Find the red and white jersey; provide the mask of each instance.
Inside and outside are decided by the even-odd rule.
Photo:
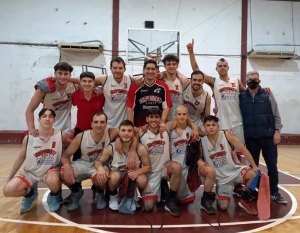
[[[113,171],[117,170],[122,171],[128,171],[127,167],[126,166],[128,155],[123,153],[122,154],[118,153],[115,149],[115,142],[114,142],[110,144],[112,146],[113,156],[110,166],[110,170]],[[136,168],[134,169],[138,169],[139,168],[141,163],[140,164],[140,159],[137,154],[135,161],[136,161]]]
[[[188,127],[179,135],[176,131],[176,129],[175,129],[170,132],[170,145],[171,157],[173,161],[176,161],[181,164],[182,168],[183,168],[187,167],[185,163],[186,153],[186,149],[189,138],[191,137],[192,131],[190,127]]]
[[[220,120],[219,125],[220,123],[220,129],[231,129],[237,126],[242,125],[242,118],[239,103],[239,96],[240,92],[239,87],[239,83],[237,78],[230,78],[228,82],[226,82],[220,79],[215,79],[213,92],[215,97],[218,110],[217,116]]]
[[[46,143],[38,137],[34,137],[28,134],[28,138],[26,150],[26,157],[24,171],[26,171],[34,174],[35,176],[40,177],[44,176],[49,169],[58,166],[60,163],[62,152],[62,132],[55,129],[53,134]]]
[[[103,150],[110,142],[110,138],[108,129],[106,128],[104,133],[101,139],[98,143],[95,142],[91,135],[91,130],[84,131],[83,133],[80,147],[81,151],[81,157],[80,159],[90,163],[93,164],[101,155]]]
[[[151,173],[160,172],[163,170],[166,165],[171,159],[170,160],[169,141],[169,136],[166,130],[162,133],[153,134],[150,130],[147,130],[140,138],[140,140],[141,144],[145,146],[148,151],[149,156],[151,164]]]
[[[204,131],[203,123],[205,107],[206,102],[208,94],[208,92],[203,89],[201,95],[194,97],[192,93],[192,88],[190,83],[185,90],[184,89],[183,96],[184,106],[186,106],[188,110],[190,120],[196,125],[198,126]]]
[[[230,181],[236,177],[244,166],[240,164],[240,163],[237,157],[229,143],[224,132],[219,130],[219,135],[214,147],[206,136],[202,138],[203,154],[205,162],[215,168],[216,172],[216,179],[218,184],[224,184]]]
[[[164,78],[163,81],[168,85],[170,93],[172,104],[172,108],[171,106],[168,118],[168,121],[171,121],[175,116],[175,111],[178,106],[183,105],[183,95],[182,97],[183,92],[183,88],[182,84],[178,78],[177,78],[173,81],[167,80],[169,79]]]
[[[127,110],[126,105],[128,92],[132,82],[131,78],[125,75],[124,75],[122,80],[119,84],[112,75],[108,75],[105,82],[103,85],[103,92],[105,97],[104,112],[107,116],[107,122],[108,128],[119,127],[120,123],[127,118],[127,114],[126,116]]]
[[[56,121],[54,124],[54,128],[65,132],[69,134],[70,134],[71,126],[71,119],[72,97],[72,93],[76,91],[76,88],[73,83],[68,83],[68,85],[64,92],[62,94],[56,90],[52,93],[46,93],[43,100],[44,108],[49,108],[54,110],[56,114]]]

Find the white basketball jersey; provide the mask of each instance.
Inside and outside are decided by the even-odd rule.
[[[164,81],[168,86],[169,88],[172,104],[172,106],[169,113],[168,120],[169,121],[175,118],[175,112],[176,108],[180,105],[183,105],[183,99],[182,95],[183,91],[183,87],[182,84],[178,78],[175,79],[174,82],[170,81],[165,78]]]
[[[122,154],[118,153],[115,149],[115,142],[114,142],[110,144],[112,147],[113,153],[113,157],[110,166],[110,170],[113,171],[117,170],[122,171],[128,171],[128,170],[126,166],[128,155],[125,155],[123,152]],[[136,168],[137,170],[140,166],[140,159],[137,154],[135,161],[137,161],[136,164]]]
[[[182,133],[181,135],[177,134],[176,129],[172,130],[170,133],[170,146],[171,156],[172,160],[176,161],[181,164],[182,168],[183,168],[187,167],[185,163],[186,151],[187,144],[190,137],[192,133],[192,131],[190,127],[187,127]]]
[[[142,136],[140,139],[141,144],[142,144],[147,148],[151,164],[151,173],[159,172],[163,171],[162,170],[170,160],[169,141],[169,136],[166,130],[162,133],[154,134],[149,130],[147,130]]]
[[[55,92],[51,93],[46,93],[43,100],[44,108],[49,108],[54,110],[56,114],[56,121],[54,124],[54,128],[58,129],[67,133],[70,134],[71,126],[71,119],[72,97],[72,93],[76,91],[76,89],[73,83],[68,83],[68,85],[64,92],[62,94],[56,90]]]
[[[198,126],[204,131],[203,123],[205,106],[208,94],[208,92],[203,89],[201,95],[194,97],[192,93],[192,88],[190,84],[189,84],[187,88],[184,90],[183,94],[183,98],[184,104],[188,109],[189,117],[192,122],[196,125]]]
[[[83,160],[92,164],[101,156],[103,150],[110,142],[110,138],[109,133],[107,127],[101,139],[98,143],[95,142],[91,135],[91,130],[84,131],[83,134],[80,147],[81,151],[81,160]]]
[[[128,77],[124,75],[122,80],[119,84],[112,75],[109,75],[106,79],[106,80],[103,86],[103,90],[105,98],[104,111],[107,116],[107,122],[108,128],[119,127],[120,123],[127,118],[127,110],[126,106],[127,100],[127,95],[132,82],[130,77]]]
[[[219,125],[220,123],[220,129],[231,129],[237,126],[242,125],[242,118],[239,103],[239,86],[238,79],[230,78],[228,82],[224,82],[223,80],[219,79],[215,79],[214,86],[214,90],[213,90],[215,97],[218,110],[217,116],[220,120]]]
[[[34,137],[28,134],[28,139],[26,151],[26,157],[24,171],[30,172],[34,174],[35,176],[40,177],[44,176],[49,169],[58,166],[60,163],[62,152],[62,132],[55,129],[53,134],[47,142],[42,141],[39,137]]]
[[[243,168],[231,147],[223,131],[219,131],[219,136],[214,147],[206,136],[202,138],[203,154],[205,162],[212,166],[216,169],[216,178],[218,184],[224,184],[230,181],[236,177],[241,170]]]

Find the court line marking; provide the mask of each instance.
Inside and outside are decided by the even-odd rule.
[[[268,229],[277,225],[284,222],[285,221],[291,219],[296,219],[300,218],[300,216],[292,216],[295,212],[297,208],[297,201],[293,194],[288,191],[280,186],[279,187],[286,192],[290,197],[292,202],[292,206],[290,210],[284,217],[280,218],[264,220],[248,221],[221,223],[221,226],[241,225],[252,224],[262,223],[266,223],[270,222],[272,224],[268,224],[265,226],[261,227],[252,229],[249,231],[244,231],[244,233],[256,232],[264,229]],[[77,227],[82,226],[87,227],[90,231],[97,230],[93,228],[132,228],[147,229],[151,227],[148,225],[118,225],[84,224],[78,224],[79,226]],[[164,225],[163,228],[176,228],[181,227],[179,228],[201,227],[208,227],[211,225],[209,224],[185,224],[181,225]],[[73,225],[78,223],[76,223],[71,221],[55,213],[49,212],[49,214],[61,221],[66,223],[70,222]],[[44,194],[43,200],[47,200],[47,196],[51,192],[49,191]],[[152,225],[153,228],[159,228],[162,226],[160,225]],[[44,206],[47,211],[48,207],[47,203],[46,201]],[[217,223],[212,223],[213,226],[219,226],[219,224]]]

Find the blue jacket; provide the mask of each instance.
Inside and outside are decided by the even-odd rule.
[[[275,130],[275,125],[274,118],[269,97],[263,90],[260,85],[259,88],[253,99],[248,87],[246,91],[239,96],[240,102],[240,107],[242,115],[244,128],[244,132],[245,138],[254,137],[273,137]]]

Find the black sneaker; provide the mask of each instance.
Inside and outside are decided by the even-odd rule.
[[[168,210],[171,216],[179,217],[180,215],[180,211],[178,206],[177,205],[176,200],[170,200],[166,203],[165,208],[165,209],[167,212]]]
[[[212,200],[208,198],[202,197],[201,199],[201,203],[200,208],[205,210],[206,212],[206,213],[210,214],[214,214],[216,213],[216,209],[213,206],[213,202]]]
[[[273,194],[270,196],[270,199],[277,202],[281,204],[285,204],[288,202],[280,195],[281,194],[277,192]]]

